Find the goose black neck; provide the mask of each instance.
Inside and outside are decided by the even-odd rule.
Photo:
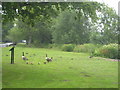
[[[23,55],[24,57],[24,53],[23,51]]]
[[[47,58],[47,53],[46,56]]]

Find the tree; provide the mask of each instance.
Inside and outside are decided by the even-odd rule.
[[[14,27],[8,32],[9,34],[7,37],[7,38],[15,43],[19,42],[19,41],[24,39],[23,33],[19,31],[18,27]]]
[[[32,44],[30,43],[37,44],[46,43],[50,43],[51,41],[51,33],[48,27],[50,27],[46,25],[48,25],[46,21],[46,23],[41,21],[37,21],[34,26],[35,27],[33,27],[29,25],[25,23],[27,22],[23,22],[23,21],[19,19],[20,20],[16,19],[14,23],[16,25],[9,31],[9,35],[7,36],[8,38],[9,39],[13,41],[16,41],[17,42],[24,39],[27,41],[27,44]]]
[[[3,18],[3,21],[4,25],[7,21],[11,22],[10,21],[20,20],[19,25],[18,23],[18,28],[20,28],[20,32],[22,30],[26,37],[25,38],[29,44],[30,43],[38,42],[41,43],[46,43],[51,42],[52,37],[55,43],[70,43],[81,44],[90,42],[95,41],[91,38],[94,36],[95,36],[94,30],[92,30],[92,26],[96,25],[97,35],[97,39],[104,44],[106,44],[112,42],[117,42],[110,37],[114,37],[114,39],[118,36],[115,34],[119,32],[116,29],[117,20],[116,17],[117,17],[113,10],[106,6],[106,5],[95,2],[65,2],[67,3],[59,2],[12,2],[4,2],[2,5],[3,10],[2,14]],[[52,28],[51,22],[55,19],[57,18],[58,19],[52,29],[54,28],[55,29],[50,31],[51,26]],[[67,27],[65,26],[63,25],[67,25]],[[68,20],[68,22],[66,21],[65,20]],[[108,28],[113,27],[110,29]],[[60,36],[61,38],[57,37]],[[70,19],[68,18],[69,16],[70,18]],[[65,10],[67,9],[68,11]],[[64,13],[67,12],[69,13]],[[88,38],[91,37],[90,39]],[[111,38],[110,40],[108,39]],[[64,18],[65,15],[65,19]]]
[[[81,44],[86,43],[88,41],[89,35],[88,31],[85,25],[84,25],[86,22],[87,21],[84,17],[83,15],[80,19],[78,19],[77,14],[75,11],[71,10],[72,11],[67,10],[65,11],[63,11],[57,18],[55,24],[52,28],[54,29],[52,34],[53,38],[53,42],[57,43],[61,43],[62,44],[66,43],[69,44],[67,43]]]
[[[8,23],[3,23],[2,26],[2,41],[7,41],[6,35],[7,36],[8,35],[8,31],[13,27],[14,23],[12,22],[6,22]]]
[[[100,21],[104,24],[103,31],[103,36],[105,43],[104,44],[114,43],[118,43],[118,33],[119,35],[118,26],[118,17],[116,13],[113,9],[106,6],[103,10],[102,12],[104,16],[100,19],[103,21]]]
[[[98,13],[99,20],[95,23],[92,24],[92,29],[91,36],[90,38],[92,43],[106,44],[113,43],[118,43],[118,33],[119,35],[118,26],[118,17],[115,11],[111,8],[110,8],[107,6],[103,4],[102,7],[101,11],[99,12]]]
[[[27,40],[27,44],[31,43],[33,40],[33,36],[35,41],[36,41],[37,40],[38,42],[38,39],[36,37],[36,40],[35,39],[36,36],[41,36],[37,34],[42,30],[39,29],[39,31],[37,27],[37,29],[33,28],[36,27],[36,23],[44,22],[44,26],[45,24],[45,22],[50,22],[51,20],[50,16],[55,15],[56,15],[56,9],[55,4],[57,7],[57,3],[48,3],[40,2],[42,3],[37,2],[39,3],[22,2],[19,3],[15,2],[5,2],[2,4],[3,10],[3,14],[2,12],[3,18],[3,22],[6,23],[8,21],[13,21],[18,20],[20,21],[16,23],[14,23],[18,25],[18,28],[20,28],[20,33],[22,29],[22,31],[24,35],[26,40]],[[45,34],[46,33],[46,35],[49,39],[48,35],[49,36],[51,35],[47,34],[48,30],[47,29],[49,27],[45,27],[47,32],[46,32],[42,31],[43,33],[41,33],[42,37],[42,41],[40,42],[44,42],[46,41]],[[37,35],[32,35],[35,34]],[[38,27],[40,28],[42,27]]]
[[[44,23],[46,22],[44,22],[38,21],[40,22],[36,22],[34,27],[35,29],[35,31],[33,33],[33,40],[34,42],[32,43],[37,44],[46,44],[51,43],[51,37],[52,39],[50,28],[49,30],[48,22]]]

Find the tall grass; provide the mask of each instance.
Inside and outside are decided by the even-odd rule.
[[[74,48],[74,52],[81,52],[86,53],[90,53],[94,52],[96,48],[100,47],[101,45],[88,44],[84,44],[82,45],[78,45]]]
[[[111,59],[116,58],[118,58],[118,44],[107,44],[109,45],[104,45],[101,47],[97,49],[96,49],[94,54],[95,56],[99,56],[109,58],[113,58]]]
[[[71,52],[74,50],[75,46],[74,44],[64,44],[62,47],[62,51],[66,51]]]

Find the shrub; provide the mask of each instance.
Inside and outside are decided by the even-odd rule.
[[[57,50],[61,50],[62,46],[62,44],[50,44],[49,43],[48,48],[56,49]]]
[[[99,47],[99,45],[89,44],[85,44],[83,45],[78,45],[74,48],[74,52],[79,52],[90,53],[94,52],[97,47]]]
[[[112,58],[112,59],[114,58],[118,58],[118,44],[107,44],[109,45],[105,45],[101,47],[98,49],[96,49],[94,55],[96,56],[100,56],[108,58]]]
[[[70,44],[65,44],[62,46],[62,50],[65,51],[72,52],[75,46],[76,45]]]

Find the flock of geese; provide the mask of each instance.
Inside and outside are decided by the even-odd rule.
[[[28,59],[24,54],[24,52],[22,52],[22,60],[26,61],[26,64],[30,64],[33,65],[33,62],[29,62],[27,61]],[[45,59],[47,62],[44,62],[45,65],[48,61],[48,63],[51,62],[52,62],[53,58],[52,56],[51,58],[47,56],[47,53]],[[40,63],[41,62],[38,62],[38,66]]]

